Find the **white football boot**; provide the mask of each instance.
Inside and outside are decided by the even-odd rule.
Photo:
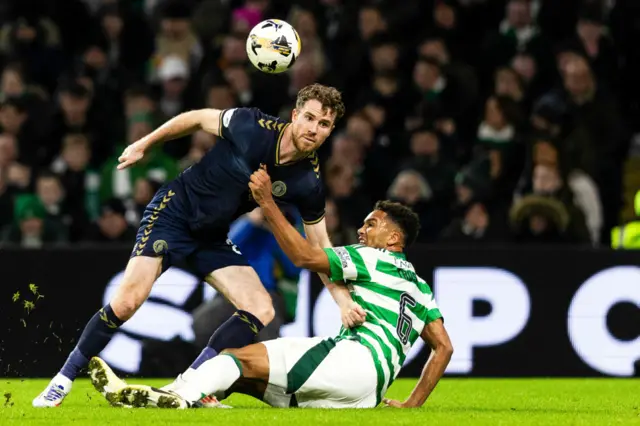
[[[126,407],[142,408],[151,407],[163,408],[180,409],[190,408],[191,404],[180,396],[173,392],[165,391],[154,387],[143,385],[129,385],[119,390],[118,394],[118,400]]]
[[[89,370],[89,376],[94,387],[112,406],[119,406],[123,405],[118,401],[118,392],[127,386],[126,382],[118,377],[111,369],[105,361],[98,357],[93,357],[90,361],[88,366]]]
[[[61,374],[57,374],[50,382],[43,392],[38,395],[32,402],[33,407],[57,407],[62,404],[64,399],[71,390],[73,382],[69,379]]]

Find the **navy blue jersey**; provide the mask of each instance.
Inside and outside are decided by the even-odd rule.
[[[218,125],[220,137],[213,148],[196,164],[184,171],[169,187],[179,193],[183,211],[191,229],[226,233],[231,223],[239,216],[257,207],[257,203],[252,199],[248,185],[251,174],[259,168],[261,164],[265,164],[272,181],[272,193],[275,201],[281,208],[296,207],[305,223],[316,223],[324,217],[325,197],[320,178],[318,156],[314,153],[299,161],[283,164],[278,163],[280,141],[285,130],[290,123],[265,114],[254,108],[237,108],[223,111]]]

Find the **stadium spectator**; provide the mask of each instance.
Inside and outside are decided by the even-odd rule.
[[[211,85],[208,89],[205,102],[207,107],[221,110],[236,107],[238,102],[232,89],[226,82],[219,82]]]
[[[21,187],[24,188],[30,179],[30,170],[16,162],[17,156],[17,144],[16,140],[13,136],[6,134],[0,134],[0,224],[4,225],[13,221],[14,201],[15,195],[19,192]],[[13,181],[11,178],[13,173]]]
[[[15,198],[14,222],[6,225],[3,231],[2,243],[6,246],[15,246],[23,248],[34,249],[41,248],[46,245],[58,245],[66,243],[67,240],[65,230],[46,219],[47,213],[41,201],[36,195],[30,194],[24,194]]]
[[[178,0],[169,0],[162,3],[162,7],[159,32],[157,33],[155,41],[155,50],[152,55],[153,60],[152,64],[153,78],[158,78],[159,67],[167,57],[175,55],[182,59],[188,66],[190,72],[198,68],[203,56],[203,47],[192,29],[190,20],[191,12],[189,5],[182,1]]]
[[[126,212],[126,208],[123,202],[116,198],[111,198],[102,203],[100,215],[98,219],[86,232],[85,237],[86,241],[101,243],[112,243],[129,244],[135,240],[136,228],[127,223],[125,218]]]
[[[421,218],[421,227],[417,241],[422,242],[433,242],[447,223],[447,213],[446,204],[442,203],[435,199],[433,189],[429,182],[424,178],[422,174],[415,170],[408,169],[402,171],[396,176],[388,190],[387,198],[404,204],[411,207],[414,212]]]
[[[39,10],[37,6],[31,2],[16,2],[13,6],[13,19],[4,23],[0,29],[0,55],[28,64],[29,71],[33,77],[35,83],[43,86],[51,92],[55,87],[59,72],[63,69],[64,63],[63,47],[61,43],[60,30],[56,23]]]
[[[590,241],[590,235],[585,220],[584,214],[575,206],[573,193],[567,183],[567,177],[563,176],[558,163],[554,164],[539,163],[533,168],[533,180],[532,193],[521,198],[516,198],[512,211],[512,221],[530,220],[529,227],[524,226],[525,240],[530,237],[541,238],[556,238],[560,241],[583,243]],[[555,224],[554,232],[559,232],[551,237],[551,228],[549,223]],[[542,222],[550,222],[543,226]],[[529,230],[533,235],[526,234]]]
[[[152,179],[144,178],[138,178],[135,182],[133,197],[133,199],[135,206],[136,221],[141,220],[145,209],[157,191],[162,186],[159,182]]]
[[[180,170],[182,171],[196,163],[203,157],[206,152],[214,146],[216,142],[216,136],[201,130],[192,135],[190,148],[187,154],[180,160],[179,165]]]
[[[10,188],[20,191],[28,189],[31,181],[31,168],[19,162],[19,149],[17,139],[15,136],[8,133],[0,133],[0,173],[6,185]]]
[[[325,167],[327,191],[328,196],[334,200],[341,214],[340,219],[345,225],[357,228],[361,226],[362,217],[364,217],[370,209],[371,201],[370,197],[366,194],[356,189],[356,177],[353,168],[347,164],[330,160]]]
[[[510,60],[519,52],[529,52],[535,58],[540,71],[547,70],[552,66],[553,62],[550,58],[551,48],[549,41],[540,30],[533,16],[532,3],[528,0],[509,0],[506,7],[505,19],[500,24],[499,29],[487,38],[485,47],[484,56],[486,60],[485,67],[488,71],[496,67],[508,64]]]
[[[66,210],[65,201],[65,195],[64,190],[58,176],[50,172],[40,172],[36,180],[35,191],[37,196],[45,211],[45,220],[57,228],[67,236],[69,231],[69,226],[73,220]]]
[[[475,244],[480,243],[505,243],[509,242],[511,238],[510,231],[506,224],[506,218],[491,214],[486,203],[479,200],[469,204],[463,216],[455,219],[451,223],[441,234],[439,241],[444,243],[467,244],[471,243]]]
[[[86,134],[90,139],[92,147],[92,165],[96,167],[100,166],[111,152],[106,130],[109,126],[101,117],[99,111],[100,107],[89,89],[73,79],[65,78],[60,85],[56,98],[56,104],[52,107],[51,127],[50,134],[47,138],[47,145],[46,159],[49,164],[60,150],[64,136],[70,133],[78,132]]]
[[[3,133],[10,135],[17,139],[20,149],[20,157],[22,161],[32,166],[38,164],[37,152],[39,148],[38,141],[33,133],[26,124],[29,117],[29,113],[25,102],[20,98],[13,97],[7,99],[0,104],[0,127]]]
[[[329,198],[326,203],[325,212],[325,218],[328,232],[332,242],[335,246],[355,244],[358,242],[357,232],[357,228],[344,225],[341,221],[340,214],[337,204],[333,200]]]
[[[484,116],[477,130],[477,141],[475,146],[476,158],[486,158],[489,162],[489,175],[492,181],[494,196],[503,200],[507,200],[511,198],[518,177],[523,166],[522,124],[523,126],[522,114],[517,104],[512,98],[504,96],[490,96],[485,103]]]
[[[190,76],[188,64],[183,59],[176,55],[168,55],[163,58],[158,70],[158,77],[161,83],[159,104],[159,108],[163,115],[162,121],[165,121],[174,116],[186,110],[187,106],[185,95]]]
[[[456,172],[455,164],[451,160],[455,154],[454,147],[451,140],[429,127],[423,127],[411,133],[410,143],[411,157],[401,164],[400,169],[412,169],[420,172],[427,181],[432,189],[434,198],[442,200],[449,205],[453,195],[454,180]],[[443,151],[443,149],[449,149],[449,152]]]
[[[153,36],[147,21],[140,16],[127,12],[123,6],[116,3],[104,3],[96,12],[96,20],[99,24],[99,34],[103,40],[107,61],[110,67],[118,66],[123,68],[136,80],[144,79],[145,73],[144,67],[153,50]]]
[[[72,219],[70,226],[70,240],[74,242],[83,239],[83,234],[87,226],[98,218],[99,212],[99,183],[100,177],[97,171],[90,167],[90,161],[92,153],[90,143],[86,135],[79,133],[70,133],[64,137],[63,142],[62,152],[54,161],[51,166],[51,171],[58,175],[65,194],[65,206]]]

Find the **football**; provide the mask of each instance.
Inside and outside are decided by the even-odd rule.
[[[288,23],[284,21],[276,19],[270,19],[259,23],[251,31],[246,42],[246,48],[247,54],[252,64],[258,69],[263,72],[271,74],[281,73],[292,67],[301,51],[301,43],[299,35],[293,27]]]

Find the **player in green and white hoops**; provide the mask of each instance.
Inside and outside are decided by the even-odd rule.
[[[405,259],[404,250],[415,238],[419,229],[419,219],[408,207],[388,201],[378,202],[358,232],[360,244],[324,249],[313,247],[290,225],[273,201],[270,179],[264,168],[252,174],[250,186],[255,200],[259,203],[276,239],[284,251],[297,266],[329,275],[333,281],[344,281],[349,287],[353,298],[367,313],[365,323],[350,329],[343,328],[336,338],[282,338],[252,345],[241,349],[230,349],[200,366],[194,376],[174,392],[165,392],[148,386],[132,385],[122,388],[114,398],[125,405],[140,407],[153,406],[172,408],[185,408],[193,406],[206,395],[226,396],[233,392],[247,393],[277,407],[350,408],[374,408],[381,402],[386,391],[397,376],[410,349],[420,336],[432,347],[432,353],[414,390],[405,402],[384,400],[385,404],[395,407],[419,407],[425,402],[444,372],[453,352],[449,337],[443,325],[442,317],[428,284],[416,275],[413,265]]]

